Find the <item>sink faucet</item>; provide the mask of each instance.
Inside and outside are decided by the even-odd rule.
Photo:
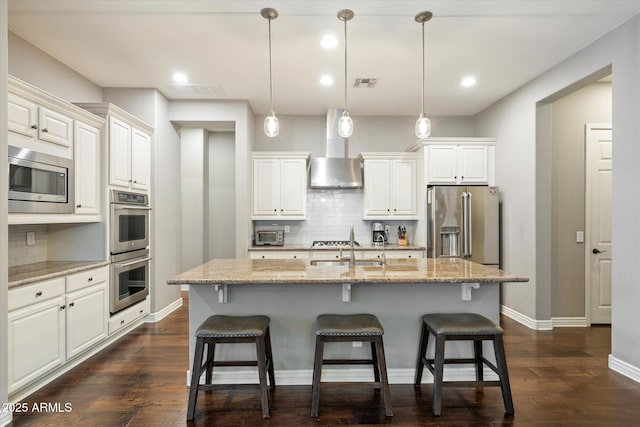
[[[350,237],[349,241],[350,245],[350,250],[349,267],[355,267],[355,262],[354,241],[354,226],[352,223],[350,226]]]
[[[382,241],[382,262],[384,266],[386,264],[385,245],[385,240],[384,235],[380,234],[378,234],[375,241],[376,242]]]

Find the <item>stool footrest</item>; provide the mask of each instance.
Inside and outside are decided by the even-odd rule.
[[[487,386],[501,386],[501,381],[443,381],[441,385],[456,386],[466,386],[470,387]]]
[[[375,361],[371,359],[323,359],[322,363],[326,365],[370,365],[375,363]]]

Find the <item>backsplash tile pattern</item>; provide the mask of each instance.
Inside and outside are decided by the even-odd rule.
[[[12,267],[34,263],[47,261],[48,253],[47,237],[48,233],[47,225],[9,225],[8,254],[8,266]],[[35,232],[35,245],[27,246],[26,232]]]
[[[254,225],[268,225],[289,226],[290,230],[285,236],[285,245],[309,245],[315,240],[349,240],[350,224],[354,225],[355,240],[362,245],[371,245],[371,221],[362,220],[363,204],[363,189],[307,189],[307,221],[254,221]],[[406,226],[411,236],[412,221],[405,221],[401,224],[397,221],[386,221],[391,226],[390,243],[397,243],[397,237],[395,230],[400,225]]]

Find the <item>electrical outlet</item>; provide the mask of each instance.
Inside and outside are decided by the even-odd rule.
[[[355,341],[357,342],[352,342],[352,345],[354,348],[363,347],[363,342],[359,341]]]
[[[285,225],[284,227],[284,231],[285,233],[289,233],[290,231],[290,227],[289,225]]]
[[[576,242],[579,243],[583,243],[584,241],[584,231],[577,231],[576,234]]]
[[[35,232],[31,231],[27,232],[26,233],[26,244],[29,246],[35,245],[36,241]]]

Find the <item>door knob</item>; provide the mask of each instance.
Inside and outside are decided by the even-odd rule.
[[[606,250],[600,251],[599,249],[595,248],[592,251],[593,254],[598,254],[606,252]]]

